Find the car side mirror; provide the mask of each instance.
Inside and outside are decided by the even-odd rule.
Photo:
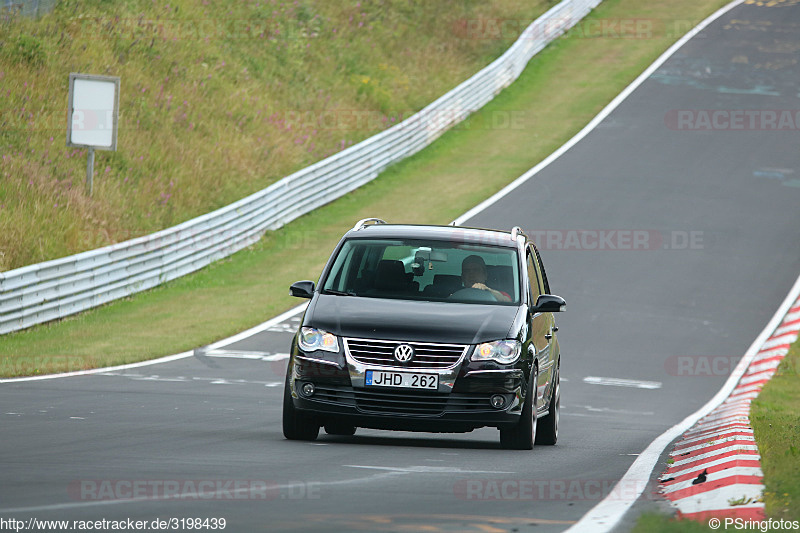
[[[538,297],[533,311],[538,312],[561,312],[566,311],[566,302],[562,297],[550,294],[543,294]]]
[[[315,287],[315,283],[312,281],[305,280],[303,281],[298,281],[294,283],[290,286],[290,293],[292,296],[304,298],[312,298]]]

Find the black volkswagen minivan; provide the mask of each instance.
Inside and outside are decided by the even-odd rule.
[[[311,299],[292,343],[283,401],[283,431],[286,439],[315,440],[322,426],[329,435],[353,435],[358,427],[394,430],[437,432],[467,432],[480,427],[498,427],[503,448],[531,449],[535,443],[553,445],[558,439],[560,392],[559,379],[560,353],[553,313],[565,310],[565,301],[551,292],[538,249],[516,226],[509,232],[451,226],[393,225],[378,219],[364,219],[342,237],[323,271],[318,284],[302,280],[291,285],[291,295]]]

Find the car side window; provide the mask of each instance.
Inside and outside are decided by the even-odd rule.
[[[538,248],[534,245],[532,245],[533,250],[534,250],[539,267],[539,270],[541,274],[543,282],[544,294],[552,294],[550,288],[548,280],[544,266],[542,262],[540,254]]]
[[[527,269],[531,298],[531,305],[535,304],[541,292],[537,278],[536,267],[533,256],[529,248],[527,254]]]

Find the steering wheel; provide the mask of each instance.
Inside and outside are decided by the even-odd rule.
[[[470,287],[468,288],[463,288],[457,291],[450,296],[450,299],[455,299],[465,301],[483,301],[494,302],[498,301],[494,295],[490,292],[485,290]]]

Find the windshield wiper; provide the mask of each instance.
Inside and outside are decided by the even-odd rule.
[[[326,289],[323,291],[325,295],[326,294],[336,295],[343,296],[356,296],[358,295],[354,292],[348,291],[342,291],[330,289]]]

